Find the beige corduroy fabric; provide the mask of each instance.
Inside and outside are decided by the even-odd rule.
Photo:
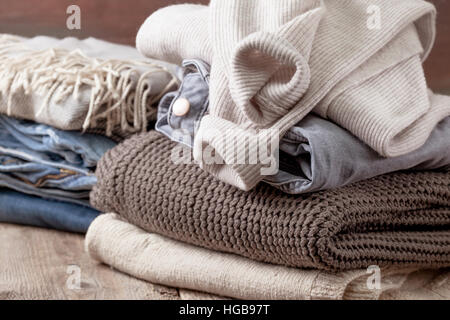
[[[139,54],[135,48],[90,38],[83,40],[72,38],[59,39],[42,36],[29,39],[0,33],[0,113],[49,125],[64,130],[81,130],[121,136],[126,136],[133,133],[146,131],[149,122],[156,118],[156,104],[165,93],[176,88],[178,80],[174,74],[176,67],[167,63],[148,59]]]
[[[179,64],[183,58],[202,58],[212,65],[209,115],[204,116],[194,142],[194,155],[202,167],[225,181],[245,190],[252,189],[262,178],[263,158],[256,164],[235,159],[247,160],[245,152],[255,153],[257,144],[274,142],[274,136],[283,134],[312,110],[323,117],[333,120],[357,136],[382,155],[391,157],[408,153],[423,145],[436,124],[450,113],[450,108],[433,108],[428,98],[426,82],[421,64],[429,54],[435,37],[435,8],[429,3],[419,0],[323,0],[282,0],[278,1],[212,0],[209,7],[194,5],[178,5],[161,9],[148,18],[139,31],[137,38],[137,48],[145,55]],[[213,150],[219,161],[211,163],[205,160],[205,149],[209,153]],[[234,156],[233,147],[248,144],[247,149]],[[166,34],[155,30],[170,30]]]
[[[392,173],[356,183],[337,189],[302,195],[289,195],[263,183],[247,193],[217,179],[194,164],[182,164],[179,160],[188,161],[190,153],[158,132],[150,132],[133,136],[104,154],[97,166],[96,172],[97,182],[90,195],[90,203],[101,212],[114,212],[147,231],[164,235],[174,239],[211,249],[237,254],[255,260],[293,267],[307,267],[329,270],[345,270],[365,268],[370,265],[405,267],[433,268],[450,267],[450,172],[436,171]],[[184,150],[184,159],[175,157]]]
[[[374,285],[374,269],[348,271],[334,274],[316,270],[295,269],[257,262],[231,254],[222,253],[179,242],[156,234],[149,233],[124,221],[117,214],[105,214],[98,217],[91,225],[86,236],[85,246],[88,253],[95,260],[109,265],[116,269],[141,279],[165,285],[190,289],[234,298],[247,299],[403,299],[450,299],[450,273],[448,269],[420,271],[414,269],[388,270],[380,270],[380,287],[368,287],[368,279],[370,286]]]

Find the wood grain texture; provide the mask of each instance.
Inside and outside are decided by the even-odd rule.
[[[41,0],[37,1],[25,0],[0,0],[0,32],[27,36],[46,35],[59,37],[72,36],[82,38],[91,36],[115,42],[134,45],[137,31],[142,22],[153,12],[159,8],[171,4],[189,2],[207,4],[210,0],[130,0],[126,1],[120,0]],[[425,69],[429,86],[436,90],[442,91],[450,88],[450,0],[432,0],[438,11],[438,30],[435,48],[425,64]],[[67,30],[66,25],[66,8],[73,3],[81,7],[81,30]]]
[[[5,224],[0,224],[0,300],[7,299],[49,299],[53,300],[68,299],[132,299],[170,300],[189,299],[218,299],[214,296],[182,289],[177,289],[153,284],[139,280],[112,269],[107,266],[98,264],[92,261],[84,251],[84,236],[38,228]],[[73,268],[80,268],[80,289],[73,287]]]

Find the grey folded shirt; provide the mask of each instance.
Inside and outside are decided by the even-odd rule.
[[[379,155],[367,145],[349,132],[334,123],[309,113],[301,122],[289,130],[280,143],[280,169],[276,175],[265,177],[264,181],[287,193],[297,194],[337,188],[348,184],[391,172],[410,169],[415,170],[429,170],[450,167],[450,117],[446,118],[437,125],[425,145],[413,152],[399,157],[385,158]],[[166,94],[160,102],[158,109],[158,118],[155,129],[173,140],[192,147],[195,131],[203,115],[207,114],[209,102],[209,65],[200,60],[186,60],[183,64],[185,71],[182,83],[178,91]],[[190,108],[188,113],[180,118],[172,112],[173,103],[179,98],[186,98],[190,103]]]

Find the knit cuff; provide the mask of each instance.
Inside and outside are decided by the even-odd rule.
[[[250,35],[241,41],[236,47],[232,58],[230,80],[230,91],[236,105],[250,121],[259,126],[266,126],[288,113],[298,102],[309,87],[310,79],[310,69],[306,59],[289,41],[275,34],[264,32],[258,32]]]
[[[261,130],[258,132],[247,129],[245,130],[233,123],[218,117],[207,115],[202,120],[198,131],[195,136],[193,152],[194,158],[199,164],[201,168],[209,172],[225,182],[235,186],[245,191],[252,189],[262,180],[264,176],[277,174],[278,170],[278,148],[279,134],[273,130]]]

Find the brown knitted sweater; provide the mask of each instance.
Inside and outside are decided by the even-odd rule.
[[[450,172],[431,172],[399,173],[382,176],[336,190],[321,192],[308,195],[294,196],[282,193],[267,185],[261,185],[249,192],[243,192],[218,180],[194,165],[177,165],[172,162],[170,156],[175,144],[155,131],[132,137],[108,152],[99,163],[97,171],[98,183],[91,195],[92,204],[98,209],[107,212],[116,212],[143,229],[189,243],[216,250],[238,254],[255,260],[296,267],[310,267],[329,270],[365,268],[371,265],[387,266],[436,267],[450,266]]]

